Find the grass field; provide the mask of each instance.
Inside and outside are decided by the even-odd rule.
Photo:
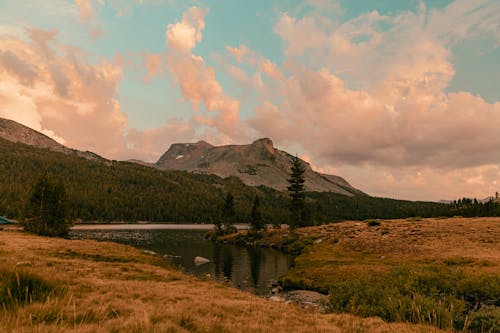
[[[315,227],[298,229],[299,238],[306,239],[310,243],[295,260],[295,265],[282,280],[284,287],[291,289],[314,289],[330,295],[330,310],[334,312],[348,312],[363,316],[378,316],[390,321],[426,322],[444,328],[467,329],[480,332],[500,332],[500,218],[466,218],[428,219],[412,218],[414,219],[381,221],[375,220],[346,222]]]
[[[362,318],[346,314],[321,314],[317,312],[304,310],[296,306],[267,300],[212,281],[201,281],[170,268],[165,261],[133,248],[118,244],[89,241],[73,241],[32,236],[12,231],[0,231],[0,332],[265,332],[442,332],[435,327],[398,323],[388,324],[378,318]]]

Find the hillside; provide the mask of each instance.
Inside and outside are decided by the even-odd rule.
[[[64,183],[68,196],[68,217],[75,220],[80,219],[87,221],[155,221],[207,223],[219,218],[226,193],[231,192],[235,198],[235,207],[238,221],[248,222],[253,201],[256,195],[260,197],[263,218],[268,223],[288,223],[288,194],[263,186],[247,186],[235,177],[223,178],[213,175],[197,174],[184,171],[163,171],[133,163],[102,160],[89,160],[72,154],[68,155],[0,139],[0,214],[13,218],[21,218],[25,203],[35,180],[42,172],[48,172]],[[399,218],[411,216],[428,216],[457,215],[453,206],[428,202],[416,202],[370,197],[365,195],[349,196],[328,192],[308,192],[307,197],[307,207],[311,223],[321,223],[328,221],[350,219],[381,218]]]
[[[213,174],[223,177],[235,176],[241,179],[243,183],[252,186],[263,185],[281,191],[286,191],[288,184],[292,155],[284,151],[275,148],[272,141],[266,137],[247,145],[240,145],[214,146],[204,141],[200,141],[196,143],[183,143],[173,144],[168,150],[155,164],[161,170],[181,170],[205,174]],[[306,190],[311,191],[339,193],[347,196],[364,195],[361,191],[353,187],[345,180],[338,176],[324,174],[313,171],[309,163],[302,161],[305,168],[304,178]]]
[[[0,138],[16,143],[20,143],[43,149],[47,149],[55,152],[59,152],[64,154],[77,156],[92,160],[103,159],[95,153],[89,152],[85,152],[69,148],[60,144],[54,140],[43,134],[30,128],[8,119],[0,118]]]

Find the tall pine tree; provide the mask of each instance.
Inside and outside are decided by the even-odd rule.
[[[258,196],[255,196],[251,212],[251,227],[250,231],[253,233],[257,233],[259,231],[263,229],[265,229],[265,224],[262,217],[260,206],[260,201]]]
[[[292,159],[291,174],[288,180],[289,184],[288,189],[291,199],[290,207],[291,219],[290,225],[292,228],[306,225],[305,224],[305,189],[304,185],[305,181],[304,176],[305,169],[303,165],[301,160],[296,156]]]
[[[234,206],[234,199],[233,195],[229,192],[226,197],[225,202],[223,208],[223,221],[225,232],[226,233],[231,233],[236,231],[236,227],[235,229],[234,224],[236,218],[236,214]]]

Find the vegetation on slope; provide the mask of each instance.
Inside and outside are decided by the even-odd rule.
[[[261,216],[264,222],[274,224],[289,223],[289,197],[287,193],[277,191],[263,186],[255,187],[246,186],[236,177],[223,179],[217,176],[196,174],[180,171],[163,171],[132,163],[102,160],[90,160],[71,155],[66,155],[0,139],[0,214],[13,218],[21,218],[25,209],[27,194],[39,176],[46,172],[64,184],[68,200],[67,215],[70,220],[97,221],[155,221],[209,223],[221,218],[225,198],[230,192],[234,197],[235,221],[250,222],[254,197],[259,196]],[[500,205],[460,202],[457,206],[427,202],[415,202],[371,197],[362,195],[352,197],[326,192],[308,192],[306,196],[304,218],[310,224],[351,219],[382,218],[403,218],[411,216],[429,217],[462,215],[467,216],[471,213],[478,215],[500,215]]]
[[[20,299],[14,306],[5,306],[5,298],[0,299],[0,332],[7,332],[220,332],[390,332],[443,332],[435,328],[421,325],[399,324],[388,324],[377,318],[362,319],[351,315],[325,314],[302,310],[298,307],[270,301],[212,281],[201,281],[171,269],[163,259],[148,255],[137,249],[113,243],[89,241],[74,241],[33,236],[14,232],[0,231],[0,273],[10,275],[9,279],[0,279],[0,298],[6,289],[29,290],[31,294],[37,296],[24,299],[23,293],[11,294],[14,299]],[[21,276],[19,289],[12,276]]]

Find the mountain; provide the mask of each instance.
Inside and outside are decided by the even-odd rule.
[[[51,174],[64,184],[68,198],[67,215],[69,220],[98,221],[158,221],[204,223],[219,219],[227,192],[233,194],[237,221],[249,223],[254,197],[260,197],[262,216],[266,223],[279,224],[289,222],[289,194],[264,186],[247,186],[237,177],[222,178],[216,175],[174,170],[159,170],[158,165],[141,165],[137,163],[110,161],[89,152],[85,153],[70,149],[37,132],[11,121],[0,119],[0,216],[18,219],[22,217],[25,205],[35,180],[44,172]],[[344,195],[332,192],[309,192],[306,201],[311,223],[317,224],[330,221],[376,218],[387,219],[414,216],[442,216],[467,215],[451,206],[428,202],[414,202],[373,197],[366,195]],[[246,156],[247,165],[242,174],[249,177],[261,174],[261,168],[278,177],[286,177],[283,173],[291,156],[274,148],[269,139],[262,139],[251,145],[239,146],[214,147],[205,142],[189,145],[174,145],[170,153],[165,155],[161,161],[175,160],[181,166],[180,160],[191,158],[193,165],[198,165],[194,156],[209,156],[208,162],[217,165],[212,156],[219,156],[222,161],[227,157]],[[336,180],[335,176],[328,176],[315,173],[312,180],[325,178]],[[312,172],[308,166],[307,175]]]
[[[104,159],[97,154],[90,152],[85,152],[69,148],[61,144],[41,133],[9,119],[0,118],[0,138],[16,143],[20,143],[35,147],[37,148],[46,149],[56,152],[63,153],[67,155],[74,155],[92,160],[99,159]]]
[[[241,179],[246,185],[255,186],[262,185],[282,191],[287,190],[291,161],[293,156],[286,152],[275,148],[272,141],[268,138],[263,138],[247,145],[236,145],[214,146],[204,141],[200,141],[196,143],[181,143],[173,144],[161,157],[155,164],[160,170],[181,170],[204,174],[213,174],[223,177],[235,176]],[[325,174],[313,171],[309,163],[302,161],[305,168],[304,178],[306,191],[331,192],[351,196],[364,193],[349,184],[346,180],[338,176]]]

